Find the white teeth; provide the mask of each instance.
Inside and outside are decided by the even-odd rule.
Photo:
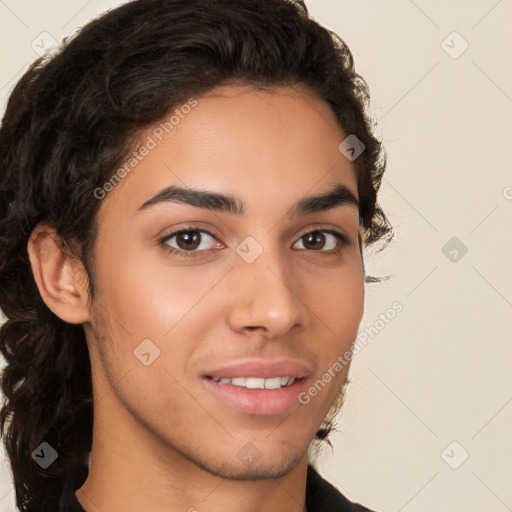
[[[249,389],[278,389],[281,387],[289,386],[296,380],[292,377],[283,376],[285,377],[264,378],[250,377],[246,378],[244,377],[226,378],[214,379],[218,382],[224,384],[229,384],[242,387],[245,387]]]
[[[255,378],[251,377],[246,379],[245,386],[246,387],[250,389],[264,389],[265,387],[265,379],[263,378]]]
[[[282,378],[280,377],[274,377],[276,378],[271,378],[265,379],[265,389],[277,389],[281,387],[282,385]]]

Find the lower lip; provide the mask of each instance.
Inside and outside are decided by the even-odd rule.
[[[220,383],[210,378],[203,378],[202,380],[207,388],[211,391],[226,404],[233,408],[246,414],[261,416],[269,416],[278,415],[288,411],[300,404],[298,397],[306,386],[306,378],[297,379],[291,385],[277,389],[250,389],[240,386]]]

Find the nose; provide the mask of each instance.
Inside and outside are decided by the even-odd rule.
[[[227,320],[231,328],[236,332],[244,333],[256,331],[260,331],[266,338],[275,339],[285,336],[291,329],[304,328],[309,322],[311,313],[306,305],[303,287],[277,250],[272,252],[266,249],[254,262],[248,263],[241,258],[237,258],[234,269],[230,272],[230,296]]]

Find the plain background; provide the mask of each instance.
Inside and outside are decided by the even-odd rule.
[[[372,332],[367,345],[354,358],[347,401],[332,445],[323,451],[318,464],[323,474],[349,497],[381,512],[512,511],[512,375],[511,366],[512,250],[512,64],[511,55],[512,0],[449,1],[403,0],[378,1],[310,0],[306,3],[318,21],[337,32],[350,46],[358,69],[370,86],[373,113],[388,153],[388,168],[379,199],[395,228],[395,240],[384,252],[367,255],[367,269],[375,275],[393,275],[387,282],[366,285],[366,309],[359,332]],[[0,107],[3,111],[10,90],[40,49],[72,32],[102,11],[121,3],[106,0],[28,1],[0,0]],[[3,461],[0,485],[0,511],[14,511],[14,497],[8,464]],[[404,308],[383,326],[381,318],[397,300]]]

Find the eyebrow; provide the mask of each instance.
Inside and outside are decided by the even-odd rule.
[[[186,187],[172,185],[161,190],[153,197],[142,204],[137,211],[141,211],[157,204],[171,202],[189,205],[210,210],[228,213],[240,216],[245,216],[246,208],[243,200],[230,195]],[[327,210],[344,205],[359,207],[359,201],[349,188],[342,184],[337,184],[332,190],[320,195],[309,196],[301,199],[288,211],[288,216],[292,219],[296,217]]]

